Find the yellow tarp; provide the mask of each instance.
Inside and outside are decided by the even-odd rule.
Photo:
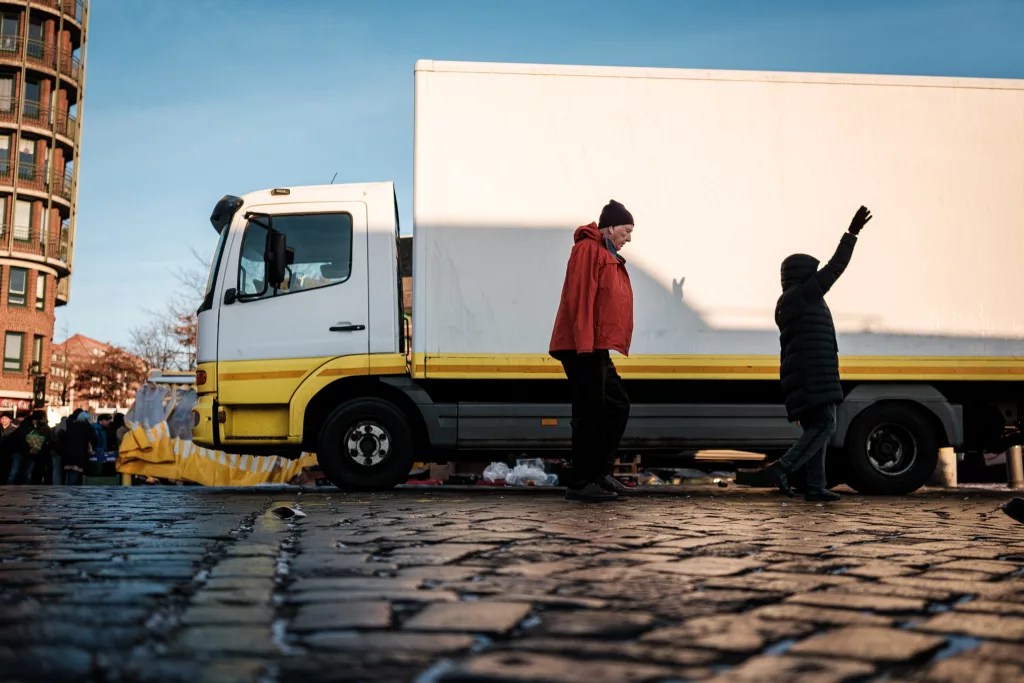
[[[266,456],[238,455],[201,447],[188,440],[172,438],[166,422],[161,422],[149,429],[136,424],[123,438],[116,463],[118,473],[189,482],[209,486],[251,486],[261,484],[288,483],[304,469],[318,465],[315,454],[305,453],[293,460],[274,455]]]

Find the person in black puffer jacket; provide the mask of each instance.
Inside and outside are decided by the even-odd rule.
[[[781,357],[780,377],[788,418],[802,427],[803,434],[784,456],[767,468],[782,492],[791,498],[793,494],[787,476],[806,464],[807,474],[806,500],[827,502],[837,500],[841,497],[825,487],[825,457],[828,443],[836,430],[836,407],[844,398],[839,375],[838,348],[832,315],[823,298],[849,264],[859,232],[872,217],[868,208],[860,206],[831,260],[819,270],[819,260],[805,254],[793,254],[783,261],[781,271],[783,293],[776,304],[775,319],[780,331]]]

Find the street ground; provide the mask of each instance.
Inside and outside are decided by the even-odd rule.
[[[1024,528],[998,511],[1010,493],[927,491],[900,499],[848,496],[833,506],[792,501],[759,489],[677,489],[597,506],[564,501],[559,491],[406,489],[382,494],[345,493],[335,490],[88,487],[6,487],[0,494],[0,681],[384,681],[563,681],[589,683],[608,681],[1003,681],[1024,680]],[[296,506],[305,515],[286,518]]]

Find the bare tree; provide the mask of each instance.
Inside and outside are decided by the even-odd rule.
[[[194,261],[190,266],[178,268],[173,274],[178,283],[178,288],[160,310],[149,309],[149,322],[130,330],[132,351],[146,360],[154,368],[173,370],[193,370],[197,365],[198,318],[196,313],[205,292],[207,261],[195,248],[190,248]]]
[[[76,365],[73,369],[74,379],[73,388],[82,399],[93,400],[106,405],[122,405],[128,402],[136,388],[146,380],[147,369],[143,361],[117,346],[111,346],[106,353],[90,357],[88,361]]]
[[[168,333],[168,327],[165,321],[156,317],[152,317],[147,323],[134,327],[129,331],[132,351],[146,362],[151,368],[168,369],[178,369],[178,360],[180,353],[176,340],[173,335]]]

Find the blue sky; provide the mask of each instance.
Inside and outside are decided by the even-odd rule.
[[[216,239],[207,217],[219,196],[278,186],[334,182],[396,181],[404,233],[411,229],[413,64],[420,58],[486,61],[1024,78],[1024,53],[1020,41],[1024,0],[614,0],[372,0],[92,0],[79,188],[79,208],[71,304],[57,312],[56,340],[75,333],[127,345],[130,328],[146,321],[146,309],[160,308],[176,288],[175,269],[194,265],[191,248],[207,256]]]

